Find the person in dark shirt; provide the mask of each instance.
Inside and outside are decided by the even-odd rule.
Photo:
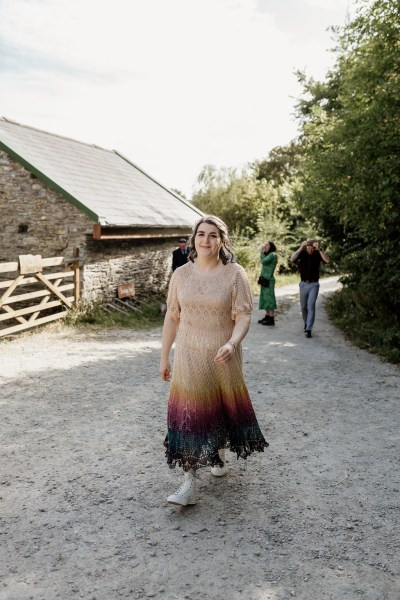
[[[172,270],[175,271],[178,267],[182,266],[187,263],[188,259],[189,250],[187,246],[187,241],[185,238],[181,238],[178,242],[179,247],[175,249],[172,253]]]
[[[301,278],[300,285],[300,302],[304,326],[304,331],[307,338],[312,338],[312,330],[315,318],[315,307],[319,289],[319,273],[321,261],[328,264],[330,260],[327,254],[320,248],[318,243],[314,240],[307,240],[302,243],[300,247],[291,257],[292,262],[297,262]]]

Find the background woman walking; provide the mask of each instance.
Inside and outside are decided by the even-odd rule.
[[[173,373],[168,404],[168,433],[165,441],[167,461],[170,467],[181,466],[184,471],[184,481],[178,490],[166,499],[170,503],[184,505],[197,503],[195,470],[209,465],[214,476],[223,476],[228,472],[225,463],[224,449],[228,448],[239,457],[246,459],[253,451],[263,451],[267,444],[260,430],[243,377],[241,343],[249,328],[253,304],[251,289],[244,269],[234,262],[225,223],[216,216],[206,216],[196,223],[190,241],[189,262],[175,271],[171,279],[167,302],[167,311],[163,330],[160,366],[160,377],[166,381],[170,379],[171,367],[169,356],[172,345],[176,337]]]
[[[261,246],[260,261],[262,268],[260,280],[262,278],[268,281],[268,286],[261,285],[259,301],[259,308],[267,311],[264,317],[257,322],[263,324],[261,325],[273,326],[275,325],[274,312],[277,307],[275,293],[275,282],[274,273],[277,263],[278,258],[276,252],[276,245],[270,241]]]

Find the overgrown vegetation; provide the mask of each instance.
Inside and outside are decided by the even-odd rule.
[[[368,306],[368,299],[360,297],[362,292],[346,288],[344,290],[333,295],[327,303],[328,314],[336,325],[341,328],[350,340],[359,347],[378,354],[389,362],[400,363],[400,333],[397,321],[393,319],[390,314],[383,312],[376,315],[374,306]]]
[[[387,357],[398,357],[400,300],[400,239],[399,232],[400,196],[400,4],[387,0],[376,0],[372,3],[359,0],[357,18],[337,32],[336,64],[324,82],[315,82],[300,75],[304,88],[304,95],[298,106],[299,118],[302,124],[301,155],[302,188],[300,196],[305,218],[311,219],[327,238],[333,256],[348,275],[345,280],[343,292],[333,300],[332,311],[338,323],[348,331],[357,342],[384,352]]]
[[[199,175],[199,186],[192,201],[204,211],[217,214],[225,220],[233,234],[238,261],[247,269],[253,283],[259,275],[258,248],[263,241],[272,240],[277,244],[280,256],[278,274],[294,272],[289,257],[303,239],[313,237],[319,239],[330,256],[332,267],[349,274],[344,278],[343,291],[332,300],[330,311],[336,322],[363,347],[373,347],[390,360],[397,360],[399,344],[400,286],[400,244],[399,227],[400,203],[400,4],[389,0],[358,0],[356,17],[342,28],[333,29],[336,40],[336,64],[321,83],[308,78],[302,73],[298,73],[304,92],[298,103],[297,114],[301,131],[299,138],[285,147],[274,148],[266,158],[250,164],[245,172],[239,174],[233,169],[217,170],[208,164]]]
[[[226,222],[230,230],[237,260],[247,271],[254,285],[260,272],[259,254],[261,245],[267,241],[274,241],[277,247],[279,259],[277,273],[281,275],[292,275],[296,270],[290,260],[290,256],[303,240],[317,233],[310,221],[304,218],[298,204],[299,192],[301,181],[297,166],[300,159],[300,147],[294,142],[288,147],[278,147],[273,149],[266,158],[248,165],[248,169],[239,174],[235,169],[217,169],[210,165],[205,166],[199,175],[198,187],[191,201],[206,213],[218,215]]]
[[[135,330],[141,330],[157,326],[163,324],[163,317],[160,310],[161,304],[166,301],[162,299],[154,299],[142,305],[139,312],[133,312],[126,314],[116,311],[108,312],[99,304],[88,306],[76,311],[70,311],[65,320],[66,325],[87,327],[93,329],[106,328],[119,326],[120,327],[128,327]]]

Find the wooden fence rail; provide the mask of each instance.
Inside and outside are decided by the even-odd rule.
[[[0,338],[9,335],[46,323],[65,317],[69,310],[78,305],[80,292],[79,283],[79,276],[80,262],[78,249],[76,249],[72,260],[61,257],[43,258],[39,255],[21,255],[18,261],[14,262],[0,263]],[[65,267],[61,272],[60,267]]]

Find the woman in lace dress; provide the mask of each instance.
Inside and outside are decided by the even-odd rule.
[[[160,377],[167,382],[171,377],[170,350],[176,338],[173,372],[168,405],[168,433],[165,441],[167,461],[170,467],[181,466],[184,472],[184,481],[178,491],[167,498],[167,502],[183,505],[196,504],[196,469],[209,465],[214,476],[226,475],[224,449],[228,448],[239,457],[246,459],[253,451],[263,451],[268,445],[260,430],[243,377],[241,343],[249,329],[253,304],[251,289],[244,269],[233,261],[226,224],[216,216],[205,216],[196,223],[190,241],[189,262],[175,271],[171,279],[167,302],[167,311],[163,330],[160,369]]]

